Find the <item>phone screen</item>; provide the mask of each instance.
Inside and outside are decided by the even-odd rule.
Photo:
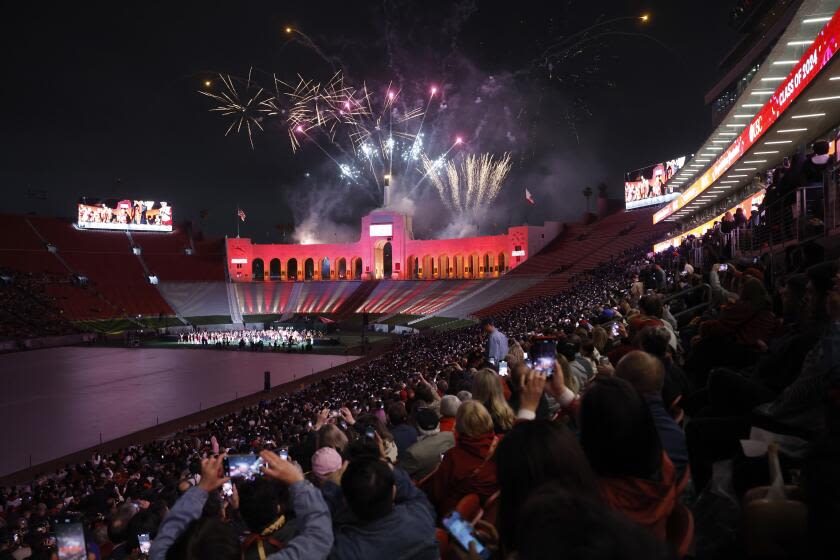
[[[373,427],[367,427],[365,431],[365,435],[366,437],[371,439],[375,439],[375,431]]]
[[[464,550],[469,550],[469,544],[474,541],[476,550],[480,558],[486,559],[490,556],[489,551],[472,534],[472,528],[470,524],[465,521],[456,510],[442,520],[444,526]]]
[[[138,535],[138,540],[140,552],[142,554],[149,554],[151,545],[149,534],[145,533]]]
[[[617,323],[613,323],[611,327],[611,333],[613,337],[615,337],[619,335],[619,324]]]
[[[533,368],[549,377],[553,376],[556,365],[556,343],[552,340],[539,340],[534,343],[532,347],[533,364]]]
[[[59,520],[55,529],[58,546],[58,556],[59,560],[86,560],[86,548],[82,523],[66,519],[64,520]]]
[[[720,264],[719,267],[719,271],[726,271],[728,268],[728,264]]]
[[[260,470],[263,464],[262,458],[256,455],[250,454],[243,454],[241,455],[236,454],[228,455],[224,460],[224,465],[225,475],[229,477],[241,477],[251,481],[260,474]]]
[[[499,375],[502,376],[507,376],[508,374],[508,366],[507,362],[503,360],[499,362]]]
[[[281,449],[280,449],[278,454],[280,458],[284,460],[288,460],[289,454],[288,450],[284,448],[283,448]]]
[[[222,485],[222,493],[225,497],[229,497],[232,496],[233,492],[233,488],[232,484],[230,481],[226,482]]]

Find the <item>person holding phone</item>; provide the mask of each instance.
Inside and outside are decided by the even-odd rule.
[[[261,451],[260,456],[264,461],[263,476],[288,485],[293,505],[299,524],[299,533],[279,551],[267,556],[265,560],[290,560],[300,558],[322,559],[327,557],[333,545],[333,533],[329,510],[321,494],[312,484],[305,480],[302,473],[296,465],[279,457],[270,451]],[[223,475],[224,455],[203,459],[201,463],[201,481],[179,498],[161,525],[151,547],[150,556],[151,560],[165,560],[169,550],[184,533],[193,521],[199,520],[210,492],[218,491],[229,479]],[[215,558],[242,558],[238,536],[233,529],[216,519],[202,519],[197,526],[192,527],[186,545],[197,552],[211,547]]]

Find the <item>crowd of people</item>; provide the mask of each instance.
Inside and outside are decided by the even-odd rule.
[[[6,268],[0,268],[0,340],[13,340],[18,341],[30,338],[70,334],[78,332],[69,321],[64,318],[53,297],[48,294],[45,287],[47,283],[53,280],[48,274],[29,274],[17,272]]]
[[[283,349],[300,348],[311,349],[315,338],[319,335],[318,331],[284,326],[263,329],[248,329],[215,331],[202,329],[179,334],[179,344],[185,344],[220,347],[257,348]]]
[[[840,293],[837,262],[816,262],[784,278],[758,262],[716,262],[696,268],[675,250],[659,259],[639,249],[576,277],[572,290],[541,298],[462,330],[405,337],[394,350],[325,380],[158,441],[98,455],[20,486],[0,488],[0,558],[54,558],[52,518],[58,514],[83,522],[90,559],[142,558],[140,536],[150,537],[152,559],[432,558],[666,558],[694,554],[718,557],[765,544],[784,557],[826,557],[832,550],[831,527],[838,522],[840,347]],[[691,516],[706,501],[737,506],[764,485],[785,493],[784,481],[797,487],[809,519],[744,506],[745,525],[764,518],[774,531],[743,530],[717,542],[714,552],[699,537],[715,533],[708,520]],[[799,443],[796,454],[787,447],[754,457],[741,447],[755,427]],[[228,477],[225,466],[244,454],[256,465],[254,478]],[[780,457],[778,468],[768,469],[768,457]]]

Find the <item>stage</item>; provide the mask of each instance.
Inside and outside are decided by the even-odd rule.
[[[0,355],[0,424],[3,428],[0,437],[0,476],[27,468],[30,462],[35,465],[99,444],[100,439],[107,441],[232,400],[263,389],[263,371],[271,370],[272,387],[357,359],[357,356],[187,349],[113,348],[61,347],[57,348]]]

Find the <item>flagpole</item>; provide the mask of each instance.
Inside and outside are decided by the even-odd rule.
[[[237,211],[235,214],[236,225],[237,235],[236,237],[239,238],[240,236],[240,217],[239,213],[240,209],[237,204]]]

